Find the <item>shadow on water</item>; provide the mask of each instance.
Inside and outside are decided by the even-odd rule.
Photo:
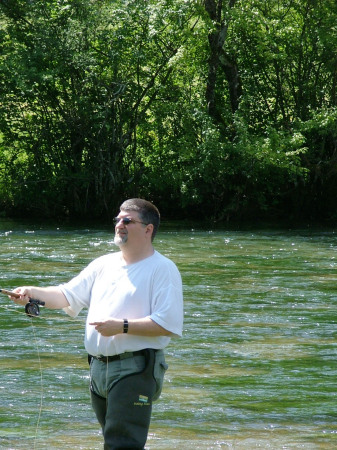
[[[177,263],[183,277],[185,304],[184,338],[173,340],[167,350],[168,370],[162,397],[155,405],[147,449],[251,449],[255,448],[278,449],[331,449],[337,446],[337,415],[336,388],[337,364],[335,295],[337,237],[333,231],[287,230],[211,231],[164,227],[156,239],[156,248]],[[0,301],[1,312],[0,447],[7,449],[101,449],[102,437],[89,403],[87,362],[83,344],[85,312],[74,320],[57,311],[42,310],[41,317],[33,320],[25,316],[21,307],[9,303],[4,296]],[[0,287],[10,289],[23,284],[49,285],[63,282],[79,272],[90,260],[115,249],[110,229],[39,227],[3,222],[0,226],[1,252]]]

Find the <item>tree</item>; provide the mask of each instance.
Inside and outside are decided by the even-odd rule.
[[[210,116],[218,123],[226,124],[220,111],[217,105],[220,97],[224,96],[224,93],[217,94],[217,87],[221,78],[220,69],[227,80],[231,110],[232,114],[236,112],[239,106],[239,100],[242,93],[242,87],[235,55],[224,48],[225,43],[228,36],[228,30],[231,19],[231,12],[235,5],[237,0],[229,0],[226,6],[222,0],[204,0],[205,8],[210,20],[209,25],[211,29],[208,36],[210,51],[208,62],[208,72],[206,92],[206,99]]]
[[[130,196],[146,196],[173,215],[210,215],[218,220],[273,215],[286,216],[301,214],[311,217],[334,211],[337,188],[334,178],[336,156],[336,30],[337,6],[333,0],[227,0],[159,0],[125,0],[92,2],[88,0],[31,0],[3,0],[0,5],[2,27],[0,34],[1,56],[0,75],[0,200],[6,210],[37,211],[47,215],[61,215],[107,217],[113,214],[121,199]],[[312,211],[313,197],[317,207]]]
[[[80,215],[109,213],[113,204],[136,190],[143,171],[144,164],[137,149],[138,128],[147,123],[149,110],[172,74],[171,61],[185,40],[191,17],[191,10],[184,4],[176,5],[170,1],[154,2],[127,0],[94,3],[81,0],[74,2],[59,2],[50,0],[25,3],[19,1],[3,2],[1,11],[5,14],[7,26],[2,45],[7,49],[1,74],[10,82],[2,85],[2,117],[1,128],[4,138],[3,146],[10,155],[6,164],[11,180],[19,173],[24,184],[19,187],[21,201],[27,208],[27,198],[31,199],[29,208],[42,206],[45,211],[52,204],[55,211],[64,207],[73,215]],[[42,195],[41,185],[47,182],[53,185]],[[19,148],[14,150],[16,141]]]

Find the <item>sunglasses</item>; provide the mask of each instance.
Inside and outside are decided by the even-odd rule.
[[[113,219],[114,224],[116,225],[120,222],[122,221],[123,225],[129,225],[131,223],[140,223],[145,225],[149,225],[143,222],[134,220],[135,219],[125,218],[121,218],[117,217]]]

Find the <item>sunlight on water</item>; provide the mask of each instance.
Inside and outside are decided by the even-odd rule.
[[[336,392],[337,362],[335,297],[337,237],[334,232],[286,231],[204,231],[190,230],[172,231],[172,225],[165,230],[165,226],[156,239],[156,248],[177,263],[183,278],[185,302],[184,338],[173,340],[167,350],[168,371],[162,397],[155,405],[146,449],[329,449],[337,447],[337,396]],[[28,318],[21,307],[11,304],[5,296],[0,297],[1,308],[0,449],[102,449],[102,436],[89,403],[88,370],[83,343],[85,312],[73,321],[62,312],[41,309],[41,317],[34,319]],[[111,230],[40,227],[0,221],[1,258],[0,267],[0,287],[10,289],[23,284],[49,285],[63,282],[78,273],[91,259],[114,250]]]

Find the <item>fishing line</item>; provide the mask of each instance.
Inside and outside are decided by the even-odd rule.
[[[41,417],[43,404],[43,374],[41,360],[40,353],[37,336],[34,324],[33,323],[33,317],[29,316],[33,333],[36,349],[38,357],[39,366],[40,378],[40,404],[37,421],[35,430],[34,445],[34,450],[36,449],[36,446]]]
[[[37,440],[40,423],[43,405],[43,375],[41,359],[36,330],[33,321],[33,317],[16,309],[7,307],[1,304],[0,306],[8,311],[13,311],[21,315],[23,314],[29,317],[30,321],[31,329],[32,327],[33,340],[37,354],[38,363],[39,367],[40,381],[40,401],[37,421],[35,429],[34,443],[33,446],[34,450],[36,449]]]
[[[50,316],[44,317],[40,315],[31,315],[24,311],[22,311],[17,308],[12,308],[7,305],[0,305],[0,308],[4,309],[7,311],[14,312],[22,316],[28,317],[31,325],[33,339],[32,339],[37,355],[38,364],[40,377],[39,383],[40,387],[40,397],[38,411],[38,415],[35,430],[33,449],[36,450],[38,441],[38,437],[40,426],[43,407],[44,384],[42,363],[41,358],[37,332],[36,327],[34,324],[34,320],[40,319],[39,328],[43,328],[47,320],[60,321],[64,322],[65,317]],[[83,324],[84,320],[78,319],[73,319],[70,321]]]

